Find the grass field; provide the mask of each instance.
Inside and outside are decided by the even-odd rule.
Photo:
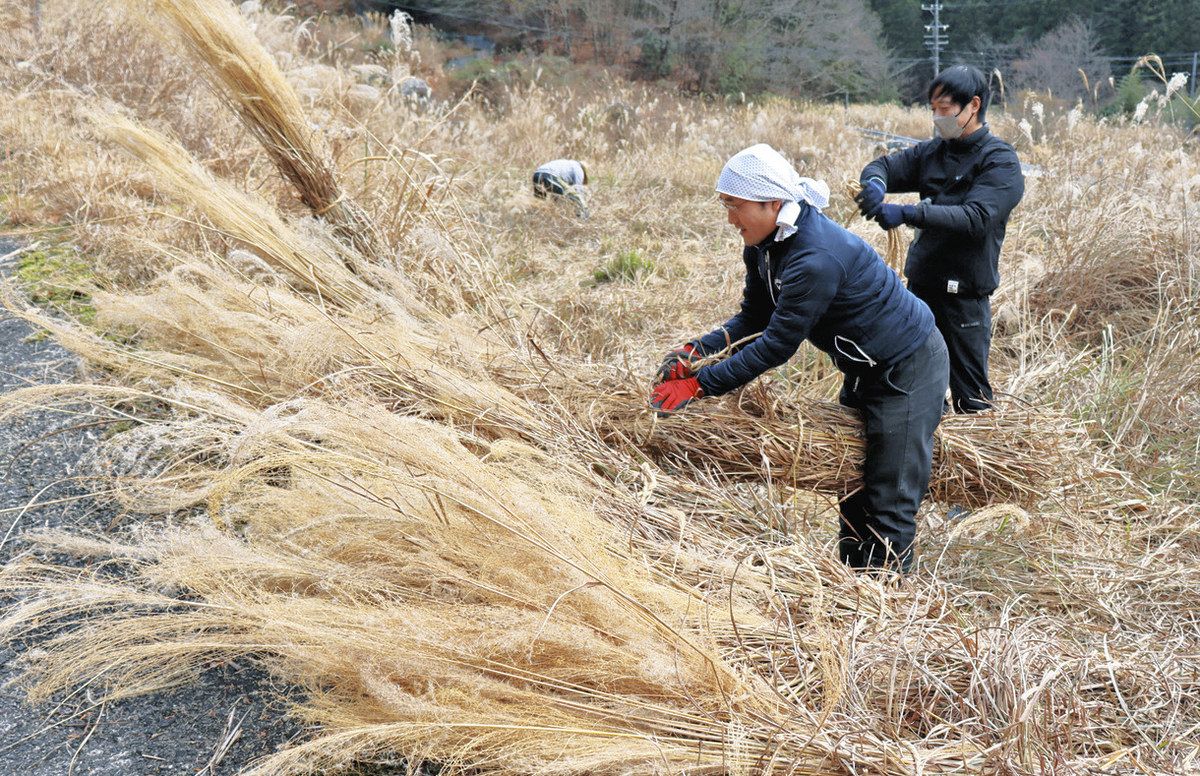
[[[299,693],[310,739],[247,767],[250,774],[323,773],[402,759],[443,763],[445,773],[596,774],[728,774],[1189,772],[1200,756],[1200,643],[1195,592],[1200,584],[1200,146],[1150,113],[1140,121],[1098,121],[1083,110],[1015,94],[988,118],[1038,171],[1010,225],[995,304],[994,382],[1007,398],[993,417],[946,420],[933,496],[920,516],[920,571],[899,583],[853,575],[834,559],[836,500],[862,454],[853,419],[831,408],[839,375],[807,345],[787,366],[736,395],[660,421],[643,406],[651,373],[666,349],[721,322],[736,308],[741,282],[740,245],[711,189],[725,158],[753,142],[768,142],[835,191],[829,214],[884,252],[885,234],[857,216],[844,186],[877,151],[853,126],[927,136],[928,112],[917,108],[703,100],[550,61],[510,67],[459,99],[436,99],[463,87],[440,69],[450,52],[419,33],[413,42],[381,20],[303,20],[188,0],[90,6],[47,0],[36,32],[24,3],[0,1],[0,141],[4,230],[36,246],[4,302],[85,360],[83,381],[0,396],[0,413],[92,403],[123,423],[98,449],[91,485],[138,519],[113,535],[42,534],[0,575],[6,637],[43,640],[28,662],[35,702],[85,685],[120,698],[190,681],[215,660],[254,660]],[[528,177],[539,163],[562,155],[585,160],[593,182],[589,219],[532,196]],[[392,88],[407,73],[429,78],[436,100],[415,104]],[[977,508],[967,520],[947,522],[945,509],[964,500]]]

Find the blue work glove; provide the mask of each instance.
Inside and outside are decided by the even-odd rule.
[[[882,204],[875,217],[876,222],[885,230],[891,230],[909,222],[915,217],[916,211],[915,206],[909,205]]]
[[[863,184],[861,191],[855,198],[861,214],[865,217],[870,218],[874,217],[883,203],[885,192],[885,184],[878,178],[871,178]]]

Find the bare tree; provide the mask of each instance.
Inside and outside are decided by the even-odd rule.
[[[766,63],[768,76],[772,83],[787,83],[790,79],[802,94],[815,97],[827,97],[844,94],[856,97],[880,97],[892,87],[889,75],[890,57],[881,44],[881,27],[878,18],[860,0],[800,0],[790,3],[787,16],[772,18],[769,22],[776,54]]]
[[[459,7],[467,0],[413,0],[425,12],[478,21],[487,26],[487,19],[503,20],[516,35],[536,40],[540,48],[555,48],[561,39],[571,56],[616,65],[632,65],[638,74],[649,77],[672,77],[684,85],[701,91],[730,93],[770,91],[818,98],[844,94],[858,98],[885,96],[895,88],[889,76],[890,56],[881,44],[880,22],[864,0],[482,0],[470,13]],[[310,2],[334,2],[338,0],[306,0]]]
[[[1089,95],[1087,90],[1110,76],[1110,67],[1100,48],[1098,36],[1090,23],[1077,19],[1072,19],[1060,25],[1044,35],[1012,64],[1013,83],[1018,88],[1050,92],[1059,97],[1072,100]]]
[[[878,19],[861,0],[644,0],[634,6],[639,15],[630,21],[638,31],[644,70],[655,75],[673,74],[705,91],[750,92],[765,90],[819,97],[845,93],[858,97],[876,95],[890,88],[888,77],[889,56],[880,43],[881,31]]]

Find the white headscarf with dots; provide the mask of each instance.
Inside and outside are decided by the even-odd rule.
[[[830,189],[824,181],[801,177],[784,157],[767,144],[758,144],[742,150],[728,160],[721,172],[716,185],[716,192],[747,200],[761,202],[780,200],[784,202],[777,217],[776,241],[784,239],[797,231],[795,223],[800,213],[799,202],[803,201],[820,210],[828,206]]]

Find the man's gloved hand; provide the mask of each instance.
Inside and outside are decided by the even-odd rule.
[[[660,418],[682,409],[696,399],[702,398],[703,391],[696,377],[689,377],[684,379],[670,380],[655,387],[650,398],[650,405],[657,410]]]
[[[692,376],[692,364],[702,357],[692,343],[688,343],[671,351],[663,360],[655,376],[654,385],[670,380],[678,380]]]
[[[888,230],[894,229],[908,222],[916,214],[916,207],[909,205],[882,204],[874,219],[883,229]]]
[[[879,178],[872,178],[863,184],[863,188],[855,198],[861,214],[865,217],[870,218],[874,217],[883,204],[885,193],[885,185]]]

